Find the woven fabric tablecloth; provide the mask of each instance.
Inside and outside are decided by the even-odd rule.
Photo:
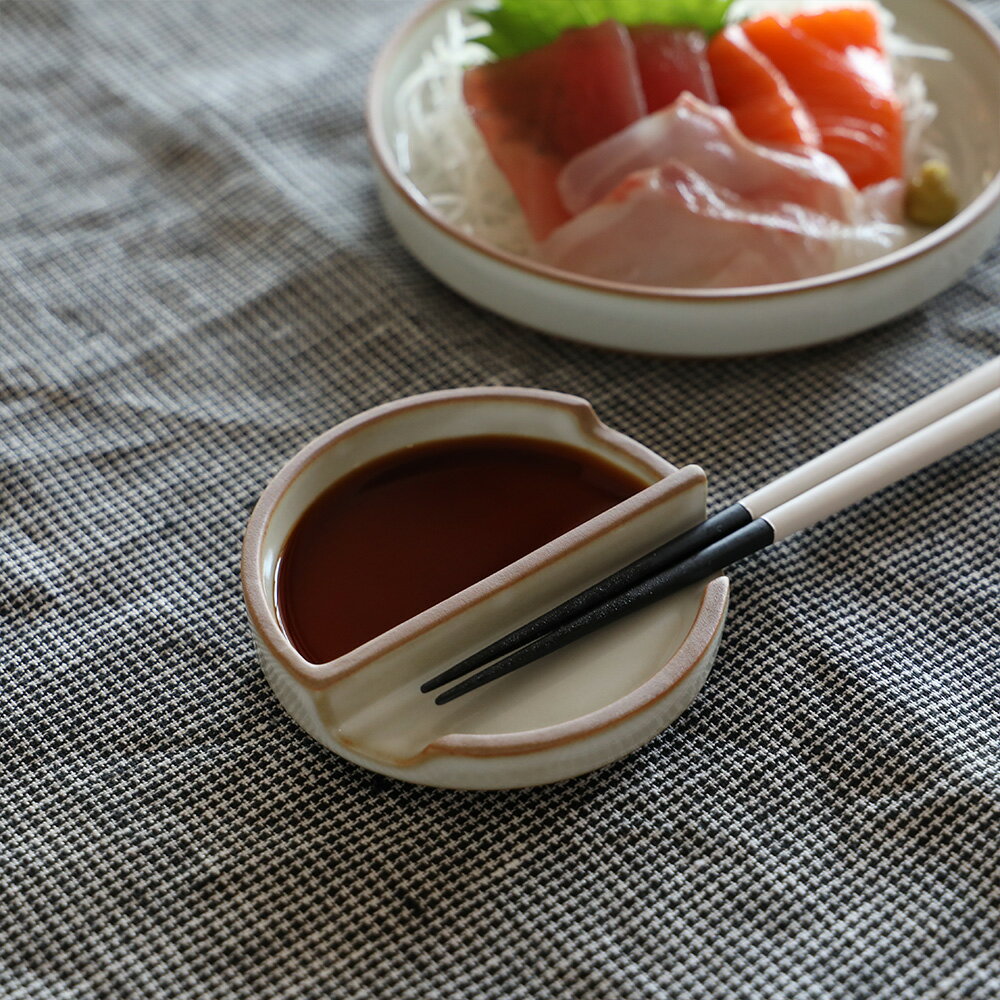
[[[334,998],[338,1000],[714,1000],[718,998],[992,1000],[1000,995],[998,864],[998,446],[984,441],[739,567],[723,647],[705,690],[677,724],[624,761],[560,785],[505,793],[449,793],[385,779],[343,761],[311,740],[283,713],[259,671],[241,601],[237,559],[248,513],[268,479],[307,439],[369,406],[424,390],[478,384],[535,386],[587,396],[603,419],[674,461],[705,466],[715,509],[996,354],[1000,327],[1000,254],[996,249],[957,285],[905,319],[832,346],[773,357],[702,364],[616,355],[538,335],[478,309],[439,285],[401,250],[378,210],[363,126],[364,81],[378,47],[414,6],[409,0],[7,1],[0,8],[0,995],[7,1000]],[[977,6],[998,20],[998,0]]]

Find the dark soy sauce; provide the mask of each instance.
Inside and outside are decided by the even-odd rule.
[[[483,436],[412,447],[365,466],[320,496],[296,524],[280,557],[276,575],[276,603],[281,624],[291,642],[310,662],[321,663],[334,659],[487,576],[644,488],[647,482],[580,449],[523,438]]]

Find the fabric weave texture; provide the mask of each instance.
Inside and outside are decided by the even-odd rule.
[[[260,673],[240,597],[239,548],[246,517],[269,478],[310,437],[375,404],[428,390],[469,385],[536,386],[586,396],[603,420],[681,465],[693,461],[708,470],[714,510],[981,363],[1000,349],[1000,247],[921,310],[866,334],[805,352],[718,362],[682,362],[597,351],[534,333],[480,310],[438,284],[398,245],[376,203],[363,119],[364,82],[378,48],[415,5],[407,0],[4,0],[0,5],[0,994],[4,1000],[842,1000],[993,1000],[1000,995],[997,442],[983,441],[738,567],[722,649],[705,690],[675,725],[621,762],[561,785],[501,793],[451,793],[388,780],[344,762],[311,740],[283,713]],[[999,0],[978,0],[977,10],[1000,22]]]

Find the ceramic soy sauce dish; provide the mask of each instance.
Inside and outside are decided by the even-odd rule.
[[[514,788],[558,781],[601,767],[639,747],[670,724],[693,701],[708,673],[721,638],[729,593],[725,576],[689,588],[445,706],[419,687],[441,670],[705,518],[706,479],[698,467],[676,468],[646,448],[601,423],[584,399],[534,389],[472,388],[435,392],[392,402],[351,418],[306,445],[271,481],[251,515],[243,542],[242,577],[244,597],[263,669],[282,706],[311,736],[350,761],[385,775],[426,785],[472,789]]]

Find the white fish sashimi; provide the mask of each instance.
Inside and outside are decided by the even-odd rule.
[[[647,116],[573,158],[562,170],[558,183],[559,193],[568,211],[574,216],[604,198],[633,172],[658,166],[671,159],[683,162],[711,182],[746,195],[768,196],[782,194],[788,199],[838,218],[848,218],[854,189],[844,169],[833,158],[817,150],[802,148],[794,151],[761,145],[743,136],[728,109],[708,104],[686,92],[667,108]]]
[[[577,214],[540,245],[541,259],[556,266],[597,277],[637,284],[673,287],[717,287],[776,283],[818,275],[871,260],[904,243],[905,230],[895,223],[901,210],[902,184],[890,181],[871,192],[859,193],[837,161],[817,150],[784,150],[751,142],[738,130],[729,112],[686,94],[668,108],[647,117],[571,160],[560,175],[560,192],[568,208]]]
[[[608,197],[557,229],[541,246],[542,259],[559,268],[609,280],[647,286],[720,288],[768,284],[810,277],[857,264],[890,251],[902,237],[901,227],[876,221],[863,224],[847,222],[799,204],[767,197],[749,198],[715,184],[685,164],[673,160],[659,167],[635,172]]]

